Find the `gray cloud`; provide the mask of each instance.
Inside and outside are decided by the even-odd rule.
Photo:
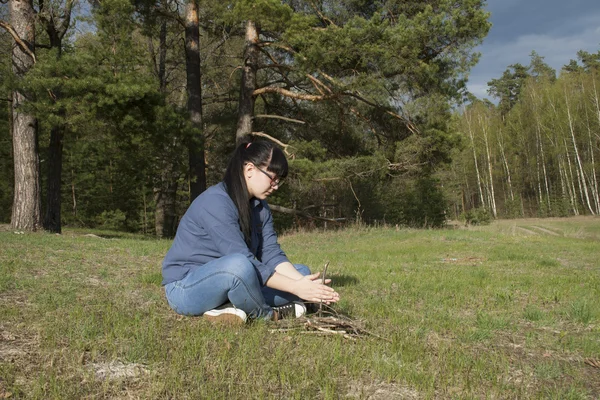
[[[482,54],[479,63],[471,72],[468,86],[470,91],[478,97],[487,97],[487,82],[495,78],[499,78],[509,65],[517,63],[528,65],[530,60],[529,56],[534,49],[548,64],[558,72],[571,59],[576,59],[576,53],[580,50],[595,52],[600,50],[600,3],[596,0],[572,0],[568,2],[530,0],[525,2],[514,0],[496,0],[489,2],[488,8],[492,13],[491,20],[493,26],[483,44],[475,50]]]

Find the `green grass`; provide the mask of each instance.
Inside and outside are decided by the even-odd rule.
[[[381,398],[458,399],[481,398],[594,399],[600,397],[600,371],[584,363],[586,358],[600,360],[600,218],[571,219],[501,221],[482,227],[440,230],[377,229],[359,228],[341,231],[287,234],[279,240],[291,259],[320,270],[326,261],[331,261],[328,272],[342,299],[335,309],[365,323],[366,329],[386,340],[369,337],[353,342],[338,336],[317,336],[294,332],[272,332],[273,324],[254,323],[238,328],[213,327],[201,318],[179,317],[168,308],[161,285],[160,264],[171,243],[118,233],[69,231],[62,235],[0,233],[0,397],[44,399],[91,398],[215,398],[219,399],[276,398],[294,399]]]

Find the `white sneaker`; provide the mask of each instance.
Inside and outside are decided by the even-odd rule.
[[[306,307],[303,302],[295,301],[281,306],[271,307],[274,311],[274,315],[273,320],[278,321],[276,320],[286,319],[297,318],[302,316],[306,314]]]
[[[235,307],[230,303],[227,303],[223,305],[212,310],[207,311],[203,315],[208,321],[215,323],[221,323],[229,325],[240,325],[245,323],[247,319],[246,313],[242,310]]]

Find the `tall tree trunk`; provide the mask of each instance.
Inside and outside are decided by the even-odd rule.
[[[500,151],[504,166],[507,176],[507,184],[509,189],[509,193],[511,201],[514,201],[514,195],[512,183],[511,174],[504,147],[504,141],[502,133],[502,129],[500,129],[498,133],[498,142]]]
[[[538,171],[540,164],[543,174],[544,186],[546,197],[548,211],[551,211],[551,204],[549,190],[549,181],[546,166],[546,162],[544,149],[541,132],[540,123],[539,119],[536,117],[537,122],[536,127],[536,138],[537,146],[539,153],[538,162]],[[540,202],[543,203],[541,186],[539,189],[540,193]],[[541,163],[539,160],[541,156]],[[537,181],[540,181],[539,177]],[[541,182],[538,183],[541,185]]]
[[[62,123],[58,123],[51,128],[50,144],[48,150],[47,177],[46,210],[43,224],[45,229],[51,232],[57,233],[61,233],[61,217],[62,197],[61,198],[62,178],[63,140],[65,135],[66,125]],[[66,33],[70,26],[72,8],[74,4],[74,0],[67,0],[62,14],[62,20],[51,17],[52,11],[48,12],[46,5],[44,0],[38,0],[40,10],[38,15],[50,40],[50,47],[57,50],[57,59],[60,59],[62,54],[62,39]],[[63,107],[58,112],[58,116],[63,121],[66,117],[66,113]],[[56,102],[62,95],[60,89],[53,93]]]
[[[57,125],[52,128],[50,134],[50,145],[48,150],[47,173],[47,184],[46,213],[44,219],[44,229],[51,232],[57,233],[61,233],[61,186],[62,166],[63,144],[63,125]]]
[[[562,157],[559,153],[558,158],[558,170],[561,187],[561,196],[563,200],[563,201],[567,198],[567,194],[570,198],[570,193],[568,195],[567,190],[567,187],[565,183],[564,173],[563,170],[564,170],[563,165]]]
[[[572,167],[569,151],[565,138],[563,138],[563,142],[565,150],[565,153],[567,157],[568,167],[568,176],[565,170],[565,174],[568,184],[570,180],[569,191],[572,195],[571,196],[572,202],[574,215],[579,215],[578,204],[575,185],[573,176]]]
[[[162,21],[159,36],[159,58],[157,72],[158,72],[159,88],[160,92],[164,94],[166,91],[167,82],[166,77],[166,68],[167,46],[167,20]]]
[[[176,205],[177,183],[175,175],[175,166],[172,160],[168,158],[161,161],[161,170],[159,180],[155,181],[153,192],[155,207],[154,219],[155,235],[160,238],[169,238],[174,237],[176,229]],[[167,22],[166,19],[161,22],[159,34],[159,38],[158,61],[155,60],[155,70],[159,85],[159,89],[162,94],[166,95],[167,86],[166,73],[167,41]],[[150,37],[150,50],[152,54],[154,53],[152,39]],[[165,1],[162,7],[166,7]]]
[[[252,21],[247,21],[246,25],[245,44],[244,56],[238,110],[238,120],[236,134],[236,141],[238,144],[246,137],[252,133],[255,99],[254,92],[256,88],[256,76],[258,68],[259,50],[258,46],[259,40],[259,30]]]
[[[12,229],[35,231],[41,228],[41,199],[39,158],[37,128],[37,119],[21,111],[22,106],[28,101],[27,95],[21,91],[15,89],[12,96],[13,144],[14,166],[14,194],[11,221]],[[11,0],[9,4],[11,25],[17,35],[26,47],[26,50],[13,41],[12,56],[12,71],[18,78],[22,78],[34,64],[35,38],[35,16],[32,0]]]
[[[476,173],[479,197],[480,197],[481,206],[485,208],[485,204],[481,182],[481,178],[478,165],[476,150],[474,140],[474,134],[472,130],[472,121],[471,116],[469,112],[465,114],[468,126],[468,131],[472,147],[473,153],[474,162]]]
[[[594,189],[593,193],[597,209],[597,213],[600,213],[600,200],[599,185],[598,185],[596,169],[594,153],[597,144],[596,140],[592,140],[591,128],[588,121],[588,128],[590,152],[591,156],[592,172],[593,181],[592,182]],[[593,84],[594,94],[594,103],[596,110],[598,121],[598,125],[600,128],[600,104],[598,96],[598,92],[596,88],[596,81],[594,73],[592,73],[591,78]],[[586,114],[587,117],[587,111]]]
[[[198,4],[197,0],[189,0],[186,7],[185,30],[185,40],[187,91],[188,97],[187,106],[192,130],[192,134],[188,141],[188,155],[190,179],[190,201],[192,201],[206,189],[205,161],[202,122],[201,72],[199,44],[199,21]]]
[[[162,183],[161,188],[156,188],[154,192],[154,198],[156,203],[155,218],[155,228],[156,236],[160,238],[170,238],[175,235],[176,227],[176,200],[175,195],[177,191],[177,183],[170,174],[162,174]]]
[[[480,117],[480,124],[483,131],[485,145],[488,164],[489,182],[489,193],[490,205],[494,218],[498,217],[497,216],[497,212],[495,198],[495,191],[493,179],[493,172],[492,163],[489,146],[488,136],[487,121],[485,121]]]
[[[74,217],[77,217],[77,202],[75,184],[75,174],[73,169],[71,169],[71,187],[72,207],[72,212]]]
[[[531,90],[531,102],[536,124],[535,128],[536,136],[536,148],[538,155],[536,158],[537,162],[538,180],[538,186],[540,205],[544,203],[541,186],[541,180],[539,176],[540,169],[542,170],[546,197],[547,208],[550,213],[551,209],[551,204],[549,190],[549,180],[547,172],[545,154],[541,128],[542,125],[540,120],[539,111],[541,100],[538,104],[535,89]]]
[[[566,88],[565,89],[565,99],[567,111],[569,127],[577,164],[579,176],[580,185],[582,185],[581,190],[584,196],[585,202],[588,208],[592,215],[596,215],[592,207],[591,207],[587,185],[582,163],[579,153],[576,141],[572,118],[571,115]]]

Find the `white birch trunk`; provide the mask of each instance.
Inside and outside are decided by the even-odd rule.
[[[490,154],[488,138],[488,132],[486,122],[480,117],[480,122],[484,137],[487,159],[488,163],[489,181],[489,193],[490,205],[494,218],[498,217],[497,216],[493,178],[493,173],[492,162]]]
[[[509,193],[511,201],[514,201],[514,194],[513,190],[510,170],[508,162],[506,156],[504,148],[502,132],[501,128],[498,133],[498,143],[505,170],[507,175],[507,182],[509,190]]]
[[[565,149],[565,153],[567,157],[569,175],[566,175],[565,171],[565,176],[570,179],[570,192],[573,192],[571,197],[574,211],[574,215],[579,215],[577,204],[578,202],[576,198],[576,194],[577,190],[576,190],[573,176],[571,158],[570,160],[569,150],[565,139],[563,137],[563,141]]]
[[[563,176],[563,162],[559,154],[558,163],[558,168],[559,176],[561,187],[561,195],[563,199],[566,199],[568,195],[564,177]]]
[[[481,182],[481,178],[478,165],[475,145],[474,140],[474,135],[472,129],[472,122],[471,117],[469,112],[466,112],[465,115],[467,122],[468,128],[468,132],[470,137],[473,153],[474,162],[475,166],[478,190],[482,207],[486,208],[486,205],[484,199],[482,187]]]
[[[551,204],[549,190],[549,180],[547,171],[546,166],[546,162],[543,142],[542,137],[541,120],[538,111],[537,104],[538,106],[537,99],[533,90],[531,91],[532,105],[535,108],[534,112],[536,123],[536,140],[539,153],[541,157],[541,166],[543,174],[545,192],[547,201],[548,211],[551,211]],[[540,202],[542,200],[541,188],[540,190]],[[539,161],[538,164],[539,167]]]
[[[565,88],[564,92],[565,96],[565,101],[567,109],[567,113],[570,131],[574,150],[578,168],[579,175],[580,185],[582,185],[581,190],[583,191],[585,202],[590,212],[594,215],[596,214],[591,206],[583,167],[579,153],[576,141],[573,124],[567,93]]]
[[[595,164],[595,160],[594,153],[595,147],[593,142],[593,138],[589,123],[588,124],[588,128],[590,152],[591,156],[592,170],[592,174],[593,194],[596,204],[596,209],[597,213],[600,213],[600,197],[596,171]],[[598,120],[598,125],[600,128],[600,103],[594,74],[591,75],[592,80],[594,92],[594,101],[596,108],[596,113]]]

